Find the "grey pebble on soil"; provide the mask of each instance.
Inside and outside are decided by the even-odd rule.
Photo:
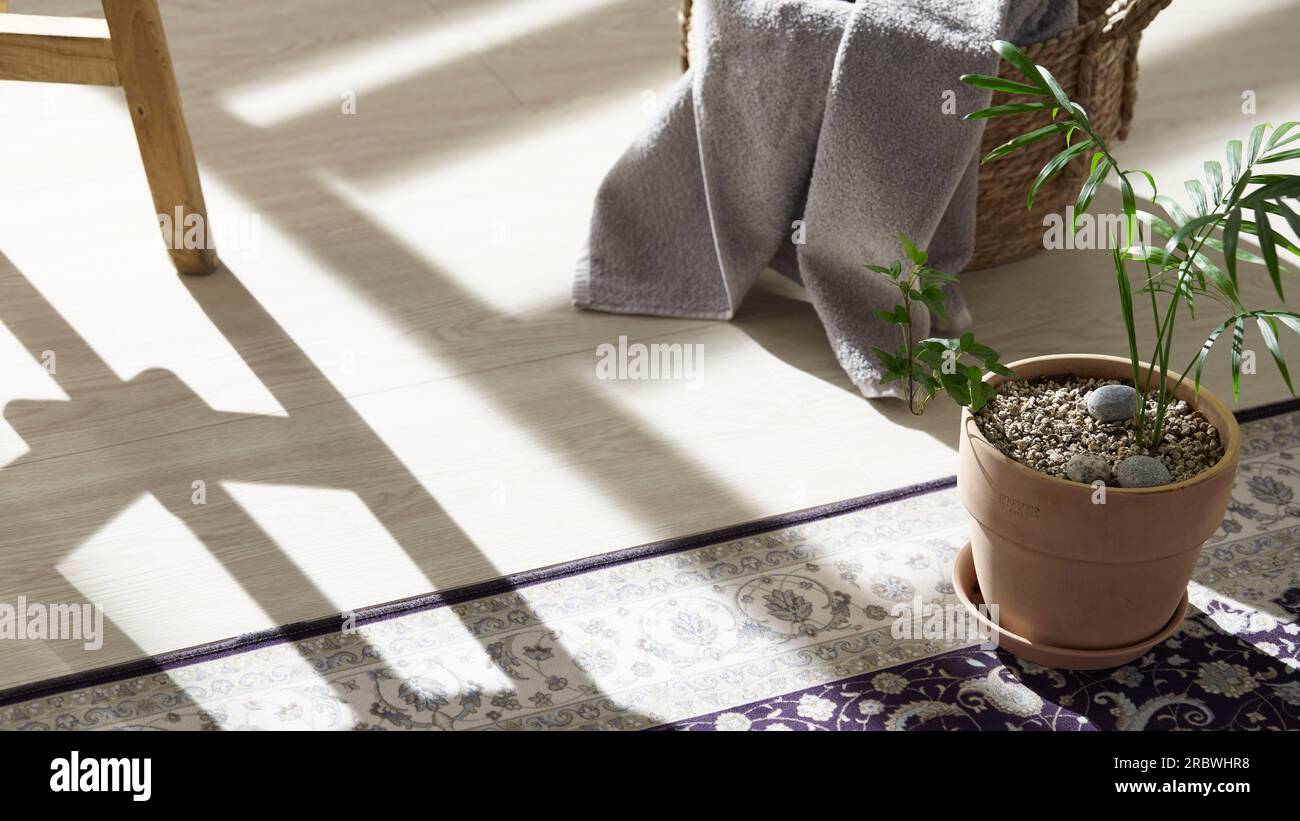
[[[1127,457],[1118,463],[1115,468],[1115,476],[1120,485],[1127,488],[1152,487],[1168,484],[1171,478],[1170,472],[1160,460],[1149,456],[1139,454]]]
[[[1119,464],[1130,456],[1139,455],[1156,458],[1170,474],[1161,484],[1189,479],[1216,463],[1224,455],[1217,431],[1204,417],[1181,400],[1172,401],[1167,410],[1164,436],[1154,452],[1137,446],[1133,418],[1104,423],[1089,413],[1087,398],[1097,388],[1110,385],[1132,386],[1115,380],[1074,377],[1042,377],[1029,380],[1010,380],[999,385],[996,393],[975,416],[982,432],[991,444],[1009,457],[1047,475],[1079,481],[1066,472],[1082,477],[1100,474],[1100,466],[1095,460],[1078,458],[1081,453],[1104,459],[1108,467],[1107,475],[1100,480],[1112,485]],[[1155,401],[1148,401],[1148,419],[1154,418]],[[1149,481],[1158,472],[1148,469],[1141,474]]]
[[[1092,484],[1097,481],[1108,482],[1111,477],[1111,464],[1106,458],[1094,453],[1084,452],[1078,452],[1071,456],[1064,469],[1064,475],[1072,481],[1087,484]]]
[[[1132,386],[1120,384],[1105,384],[1088,393],[1085,399],[1085,405],[1090,415],[1103,422],[1113,422],[1126,420],[1134,416],[1137,396],[1136,391]]]

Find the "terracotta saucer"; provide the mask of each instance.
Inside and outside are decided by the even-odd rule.
[[[988,620],[977,606],[983,604],[977,580],[971,546],[967,542],[956,558],[953,571],[953,581],[957,597],[976,617],[984,630],[992,630],[997,637],[999,648],[1016,656],[1049,667],[1077,670],[1107,669],[1121,666],[1140,657],[1153,647],[1170,637],[1183,621],[1188,607],[1188,597],[1185,591],[1170,621],[1155,635],[1139,643],[1120,648],[1099,650],[1076,650],[1035,643],[999,627]]]

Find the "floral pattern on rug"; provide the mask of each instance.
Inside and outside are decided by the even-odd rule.
[[[954,490],[943,490],[775,531],[603,568],[448,607],[413,612],[346,631],[244,651],[160,672],[0,706],[0,729],[362,729],[371,730],[554,729],[895,729],[1298,728],[1297,613],[1300,603],[1300,418],[1299,411],[1243,424],[1242,463],[1228,515],[1201,555],[1189,593],[1193,614],[1173,638],[1130,666],[1098,673],[1065,673],[976,649],[973,641],[895,637],[891,609],[912,604],[952,604],[951,565],[966,536],[966,516]]]
[[[950,489],[757,536],[623,564],[461,604],[404,615],[341,633],[266,647],[167,671],[0,707],[0,729],[553,729],[636,729],[938,653],[961,642],[892,639],[890,608],[900,603],[951,601],[950,568],[963,539],[965,516]]]
[[[966,649],[680,722],[662,729],[720,731],[901,730],[1149,730],[1153,729],[1300,730],[1300,626],[1259,611],[1240,608],[1213,599],[1205,612],[1188,619],[1175,635],[1133,663],[1114,670],[1077,672],[1052,669],[1002,653]],[[1292,588],[1276,604],[1293,618],[1300,610],[1300,589]]]

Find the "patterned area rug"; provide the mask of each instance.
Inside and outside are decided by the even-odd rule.
[[[1300,729],[1300,413],[1292,406],[1278,416],[1252,412],[1243,426],[1242,464],[1228,517],[1203,551],[1190,592],[1193,609],[1176,635],[1133,664],[1110,672],[1072,673],[1045,668],[964,642],[894,637],[891,607],[914,602],[952,604],[951,564],[964,539],[966,517],[950,482],[830,507],[802,524],[749,526],[711,544],[666,545],[529,576],[511,589],[461,600],[432,599],[379,610],[313,627],[308,638],[231,641],[182,661],[159,660],[150,673],[110,672],[0,695],[0,729],[667,729],[700,730],[939,729]]]

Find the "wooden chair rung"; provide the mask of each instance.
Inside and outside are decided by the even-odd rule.
[[[65,83],[108,86],[120,85],[108,27],[104,19],[57,17],[6,13],[0,16],[0,80]]]

